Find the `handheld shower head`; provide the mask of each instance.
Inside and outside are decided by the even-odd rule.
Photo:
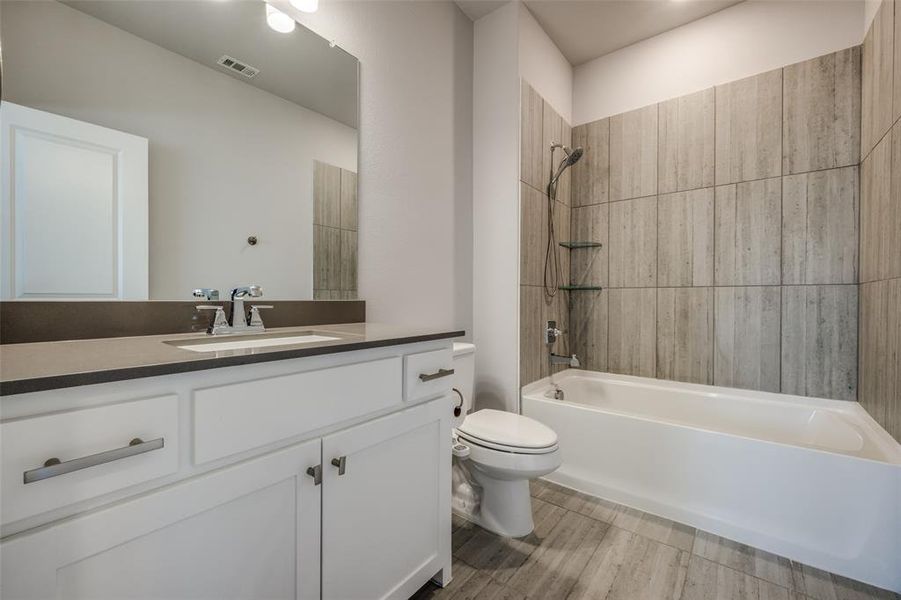
[[[556,172],[551,179],[551,186],[555,185],[558,180],[562,175],[565,170],[575,164],[582,158],[584,151],[582,147],[571,148],[558,144],[554,144],[551,150],[558,147],[562,149],[565,155],[560,164]]]

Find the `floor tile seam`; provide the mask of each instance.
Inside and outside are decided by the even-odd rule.
[[[698,529],[697,532],[702,532],[742,546],[754,552],[762,552],[788,563],[790,585],[788,587],[789,590],[805,598],[810,597],[796,586],[794,576],[796,568],[800,569],[808,565],[768,551],[717,535],[713,533]],[[699,553],[692,552],[692,555],[697,556],[702,559],[715,563],[735,571],[741,572],[750,576],[783,588],[787,587],[759,576],[735,568],[719,559],[702,555]],[[822,571],[830,576],[830,581],[834,587],[833,574],[829,572]],[[695,540],[698,538],[696,532]]]
[[[699,529],[692,527],[694,531],[692,535],[692,543],[690,551],[667,542],[658,540],[614,523],[616,515],[620,513],[620,509],[627,508],[631,508],[624,505],[616,504],[615,512],[613,520],[609,521],[583,514],[543,498],[538,498],[542,501],[567,511],[576,513],[587,518],[607,524],[608,526],[605,536],[610,529],[614,527],[641,537],[646,540],[648,540],[668,546],[682,552],[688,552],[690,556],[694,547],[694,542],[697,536]],[[692,526],[668,519],[667,520],[675,524],[687,527]],[[643,511],[639,511],[643,514],[651,514]],[[634,508],[631,510],[640,510]]]
[[[775,586],[786,591],[806,598],[807,596],[800,591],[794,588],[793,582],[790,588],[762,578],[736,569],[727,565],[706,558],[697,554],[693,554],[692,557],[695,557],[700,560],[711,563],[717,566],[721,567],[739,575],[749,577],[759,582]]]
[[[660,544],[676,550],[679,552],[685,552],[691,556],[690,552],[671,543],[653,538],[649,536],[626,528],[615,524],[611,523],[609,529],[614,527],[621,530],[640,537],[645,540]],[[677,523],[674,520],[673,523]]]
[[[601,518],[583,513],[579,511],[567,507],[560,503],[544,498],[539,498],[535,496],[531,497],[546,503],[557,507],[569,512],[600,522],[607,524],[609,526],[613,526],[613,522],[605,520]],[[615,512],[618,509],[614,509]]]
[[[597,545],[579,572],[574,578],[574,583],[568,591],[564,599],[568,599],[574,591],[579,581],[587,570],[589,565],[591,565],[596,555],[600,550],[606,538],[611,530],[614,526],[612,524],[608,523]],[[609,592],[603,598],[598,600],[605,600],[609,596]]]
[[[457,554],[452,552],[452,559],[456,559],[472,569],[476,572],[480,573],[484,571],[480,568],[472,564],[468,561],[462,557]],[[491,577],[490,575],[487,576]]]

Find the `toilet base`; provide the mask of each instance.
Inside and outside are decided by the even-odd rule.
[[[506,480],[498,479],[481,472],[478,467],[470,469],[472,476],[482,489],[482,494],[478,514],[473,516],[483,528],[505,537],[524,537],[535,529],[532,517],[529,479]]]

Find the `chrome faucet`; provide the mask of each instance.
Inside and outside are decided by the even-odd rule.
[[[547,326],[545,332],[545,341],[548,347],[549,361],[550,366],[561,364],[565,364],[572,368],[579,368],[581,364],[575,353],[569,356],[553,354],[551,347],[557,340],[559,336],[563,333],[556,325],[556,321],[547,321]]]
[[[224,307],[216,305],[201,305],[196,307],[197,310],[216,310],[213,321],[206,332],[213,335],[251,333],[262,332],[265,328],[259,310],[273,308],[273,305],[252,305],[249,321],[245,311],[244,301],[246,297],[254,298],[262,296],[261,286],[253,285],[234,288],[230,292],[231,303],[229,316],[226,316]]]
[[[229,322],[233,332],[239,332],[250,327],[247,318],[244,305],[244,298],[249,297],[253,298],[262,296],[262,291],[259,285],[248,285],[234,288],[230,291],[231,307],[229,318]]]

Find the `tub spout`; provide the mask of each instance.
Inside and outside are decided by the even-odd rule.
[[[572,368],[579,368],[581,364],[575,353],[570,356],[559,355],[551,353],[549,358],[551,365],[565,364]]]

